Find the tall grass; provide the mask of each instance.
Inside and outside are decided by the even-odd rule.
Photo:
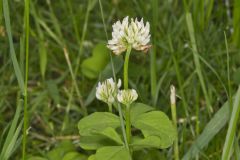
[[[154,44],[152,48],[152,50],[150,56],[150,68],[151,84],[151,89],[152,101],[154,101],[154,98],[156,94],[157,82],[156,64],[157,49],[156,42],[157,42],[156,37],[157,39],[156,34],[151,34],[153,35],[152,42]],[[152,10],[152,33],[156,33],[157,32],[158,20],[158,0],[151,0],[151,4],[153,9]]]
[[[240,44],[240,27],[239,29],[240,21],[240,1],[238,0],[234,0],[233,17],[233,29],[234,33],[232,34],[233,40],[236,46],[240,47],[239,42]]]
[[[13,43],[12,36],[11,27],[9,11],[8,1],[6,0],[1,1],[3,2],[3,11],[5,23],[7,33],[10,49],[10,55],[14,69],[16,77],[18,81],[19,86],[22,94],[24,94],[24,82],[23,75],[20,68],[18,61],[16,57],[16,55]]]
[[[195,133],[192,125],[190,121],[190,115],[188,109],[188,104],[186,98],[186,94],[185,96],[183,84],[182,75],[180,71],[179,62],[177,58],[176,57],[175,53],[174,53],[175,51],[172,44],[172,41],[169,35],[168,39],[169,43],[169,47],[170,51],[173,61],[175,71],[177,79],[177,81],[179,88],[180,95],[182,99],[183,107],[184,111],[187,121],[187,122],[190,126],[191,133],[195,138]]]
[[[22,152],[22,159],[25,160],[26,158],[26,154],[27,138],[28,120],[28,81],[29,63],[29,34],[30,28],[29,24],[30,6],[30,0],[25,0],[24,3],[25,3],[24,8],[24,25],[25,43],[25,74],[24,91],[24,112],[23,135]]]
[[[228,95],[230,108],[232,112],[230,116],[229,127],[227,132],[226,139],[224,145],[222,156],[222,160],[226,160],[230,159],[231,155],[231,152],[230,152],[233,147],[235,148],[235,152],[237,151],[238,145],[234,145],[234,139],[236,144],[237,143],[237,139],[236,132],[237,122],[239,117],[240,111],[240,85],[238,91],[235,97],[234,104],[233,103],[232,97],[232,93],[231,95],[232,90],[230,76],[230,61],[228,45],[226,34],[224,31],[225,44],[226,46],[227,59],[227,63],[228,83]],[[240,158],[237,154],[236,157],[236,159]]]
[[[233,147],[235,137],[238,121],[239,116],[240,112],[240,85],[236,94],[233,106],[232,112],[230,117],[229,125],[224,146],[222,154],[222,160],[229,160],[231,156],[231,151]]]
[[[2,2],[3,8],[3,13],[6,27],[7,33],[10,49],[10,55],[13,65],[16,77],[17,77],[19,87],[21,96],[19,96],[17,102],[18,100],[17,108],[11,126],[9,130],[1,152],[0,159],[7,160],[11,156],[13,152],[17,147],[19,143],[19,136],[22,126],[23,122],[22,120],[19,124],[19,119],[21,111],[21,109],[23,105],[22,101],[23,101],[20,97],[24,96],[24,111],[26,108],[25,106],[27,101],[26,96],[26,81],[24,82],[23,78],[23,74],[19,65],[18,61],[16,57],[15,51],[13,43],[11,28],[10,17],[9,13],[10,13],[9,9],[8,2],[7,0],[3,0]],[[24,124],[26,124],[26,119],[27,117],[26,112],[24,112]],[[26,135],[23,142],[23,145],[25,141],[26,143]],[[25,13],[29,13],[29,9],[28,12]]]
[[[39,21],[38,21],[35,19],[39,19],[38,14],[36,10],[35,5],[32,3],[30,4],[31,8],[31,13],[35,20],[35,25],[36,26],[37,34],[39,37],[38,41],[39,45],[38,49],[40,62],[39,65],[40,63],[40,71],[43,79],[44,81],[47,67],[47,62],[48,58],[47,53],[47,48],[45,40],[46,39],[42,29],[40,25]]]
[[[8,160],[11,156],[15,150],[16,150],[20,143],[18,142],[22,139],[19,136],[21,132],[20,132],[22,128],[23,121],[21,121],[19,120],[21,115],[21,111],[23,106],[23,100],[19,99],[16,110],[13,120],[12,120],[10,128],[9,127],[9,126],[5,128],[7,130],[5,130],[7,134],[6,133],[6,138],[1,149],[0,150],[0,159],[3,160]],[[2,135],[3,138],[5,132],[3,132]],[[8,127],[10,129],[7,131]]]
[[[201,152],[201,150],[209,144],[212,140],[220,131],[226,124],[229,119],[229,102],[225,102],[223,106],[218,110],[208,123],[207,123],[202,132],[193,143],[192,145],[187,151],[183,157],[183,160],[187,160],[191,159]]]
[[[191,14],[190,13],[186,13],[186,21],[190,38],[192,49],[193,54],[194,62],[196,69],[197,74],[203,91],[206,102],[207,110],[208,108],[208,112],[210,115],[213,111],[209,97],[206,86],[203,75],[199,58],[198,54],[199,54],[197,49],[197,45],[194,33],[194,28]]]

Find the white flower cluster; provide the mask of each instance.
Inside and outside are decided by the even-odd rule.
[[[137,94],[136,90],[132,89],[127,89],[129,90],[123,90],[119,91],[118,95],[117,96],[118,101],[122,103],[122,104],[129,105],[133,102],[138,98],[138,94]]]
[[[138,98],[138,96],[137,92],[133,89],[123,90],[119,90],[119,89],[121,86],[121,80],[119,79],[117,84],[114,82],[112,78],[110,78],[101,83],[99,82],[97,87],[96,90],[96,98],[108,104],[112,104],[117,100],[121,103],[126,105],[130,105],[133,102]]]
[[[112,50],[114,54],[119,55],[123,52],[127,50],[128,46],[130,46],[136,50],[144,51],[152,46],[147,44],[150,42],[150,33],[149,35],[150,29],[150,25],[148,21],[145,26],[142,18],[141,21],[138,21],[136,17],[135,21],[134,19],[131,19],[131,21],[129,24],[128,16],[123,19],[122,23],[119,21],[113,24],[112,40],[109,40],[108,43],[107,47]]]
[[[121,80],[119,79],[117,84],[116,85],[112,78],[111,78],[109,79],[108,79],[101,83],[99,82],[97,87],[96,90],[96,95],[97,99],[98,99],[104,102],[109,104],[109,103],[111,104],[115,102],[115,99],[118,93],[118,91],[121,86]]]

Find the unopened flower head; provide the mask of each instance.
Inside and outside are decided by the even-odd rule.
[[[112,78],[111,78],[109,79],[108,79],[101,83],[99,82],[97,87],[96,88],[96,98],[106,103],[110,104],[114,103],[119,89],[121,86],[121,80],[119,79],[117,84],[114,82]]]
[[[117,98],[119,102],[125,104],[125,105],[129,105],[135,101],[138,97],[138,95],[136,91],[137,90],[132,89],[129,89],[125,90],[120,90],[118,93]]]
[[[136,17],[135,21],[134,19],[131,19],[131,22],[129,23],[128,17],[125,17],[122,22],[118,21],[117,22],[113,24],[112,40],[109,40],[108,43],[107,47],[112,50],[114,54],[119,55],[123,52],[127,50],[128,46],[130,46],[136,50],[145,51],[152,46],[147,44],[150,42],[150,33],[149,35],[150,29],[150,25],[147,21],[145,26],[142,18],[141,21],[138,21]]]

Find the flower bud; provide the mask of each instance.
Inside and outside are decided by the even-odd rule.
[[[128,89],[126,90],[120,90],[117,95],[117,98],[119,102],[125,105],[129,105],[135,101],[138,97],[138,95],[136,91],[137,90],[132,89]]]
[[[96,88],[96,98],[104,102],[109,104],[113,104],[115,102],[118,91],[121,86],[121,80],[119,79],[117,84],[114,82],[112,78],[108,79],[101,83],[99,82],[97,87]]]

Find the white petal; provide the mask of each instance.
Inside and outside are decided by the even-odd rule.
[[[122,79],[119,79],[117,85],[118,88],[120,88],[122,83],[121,80]]]

